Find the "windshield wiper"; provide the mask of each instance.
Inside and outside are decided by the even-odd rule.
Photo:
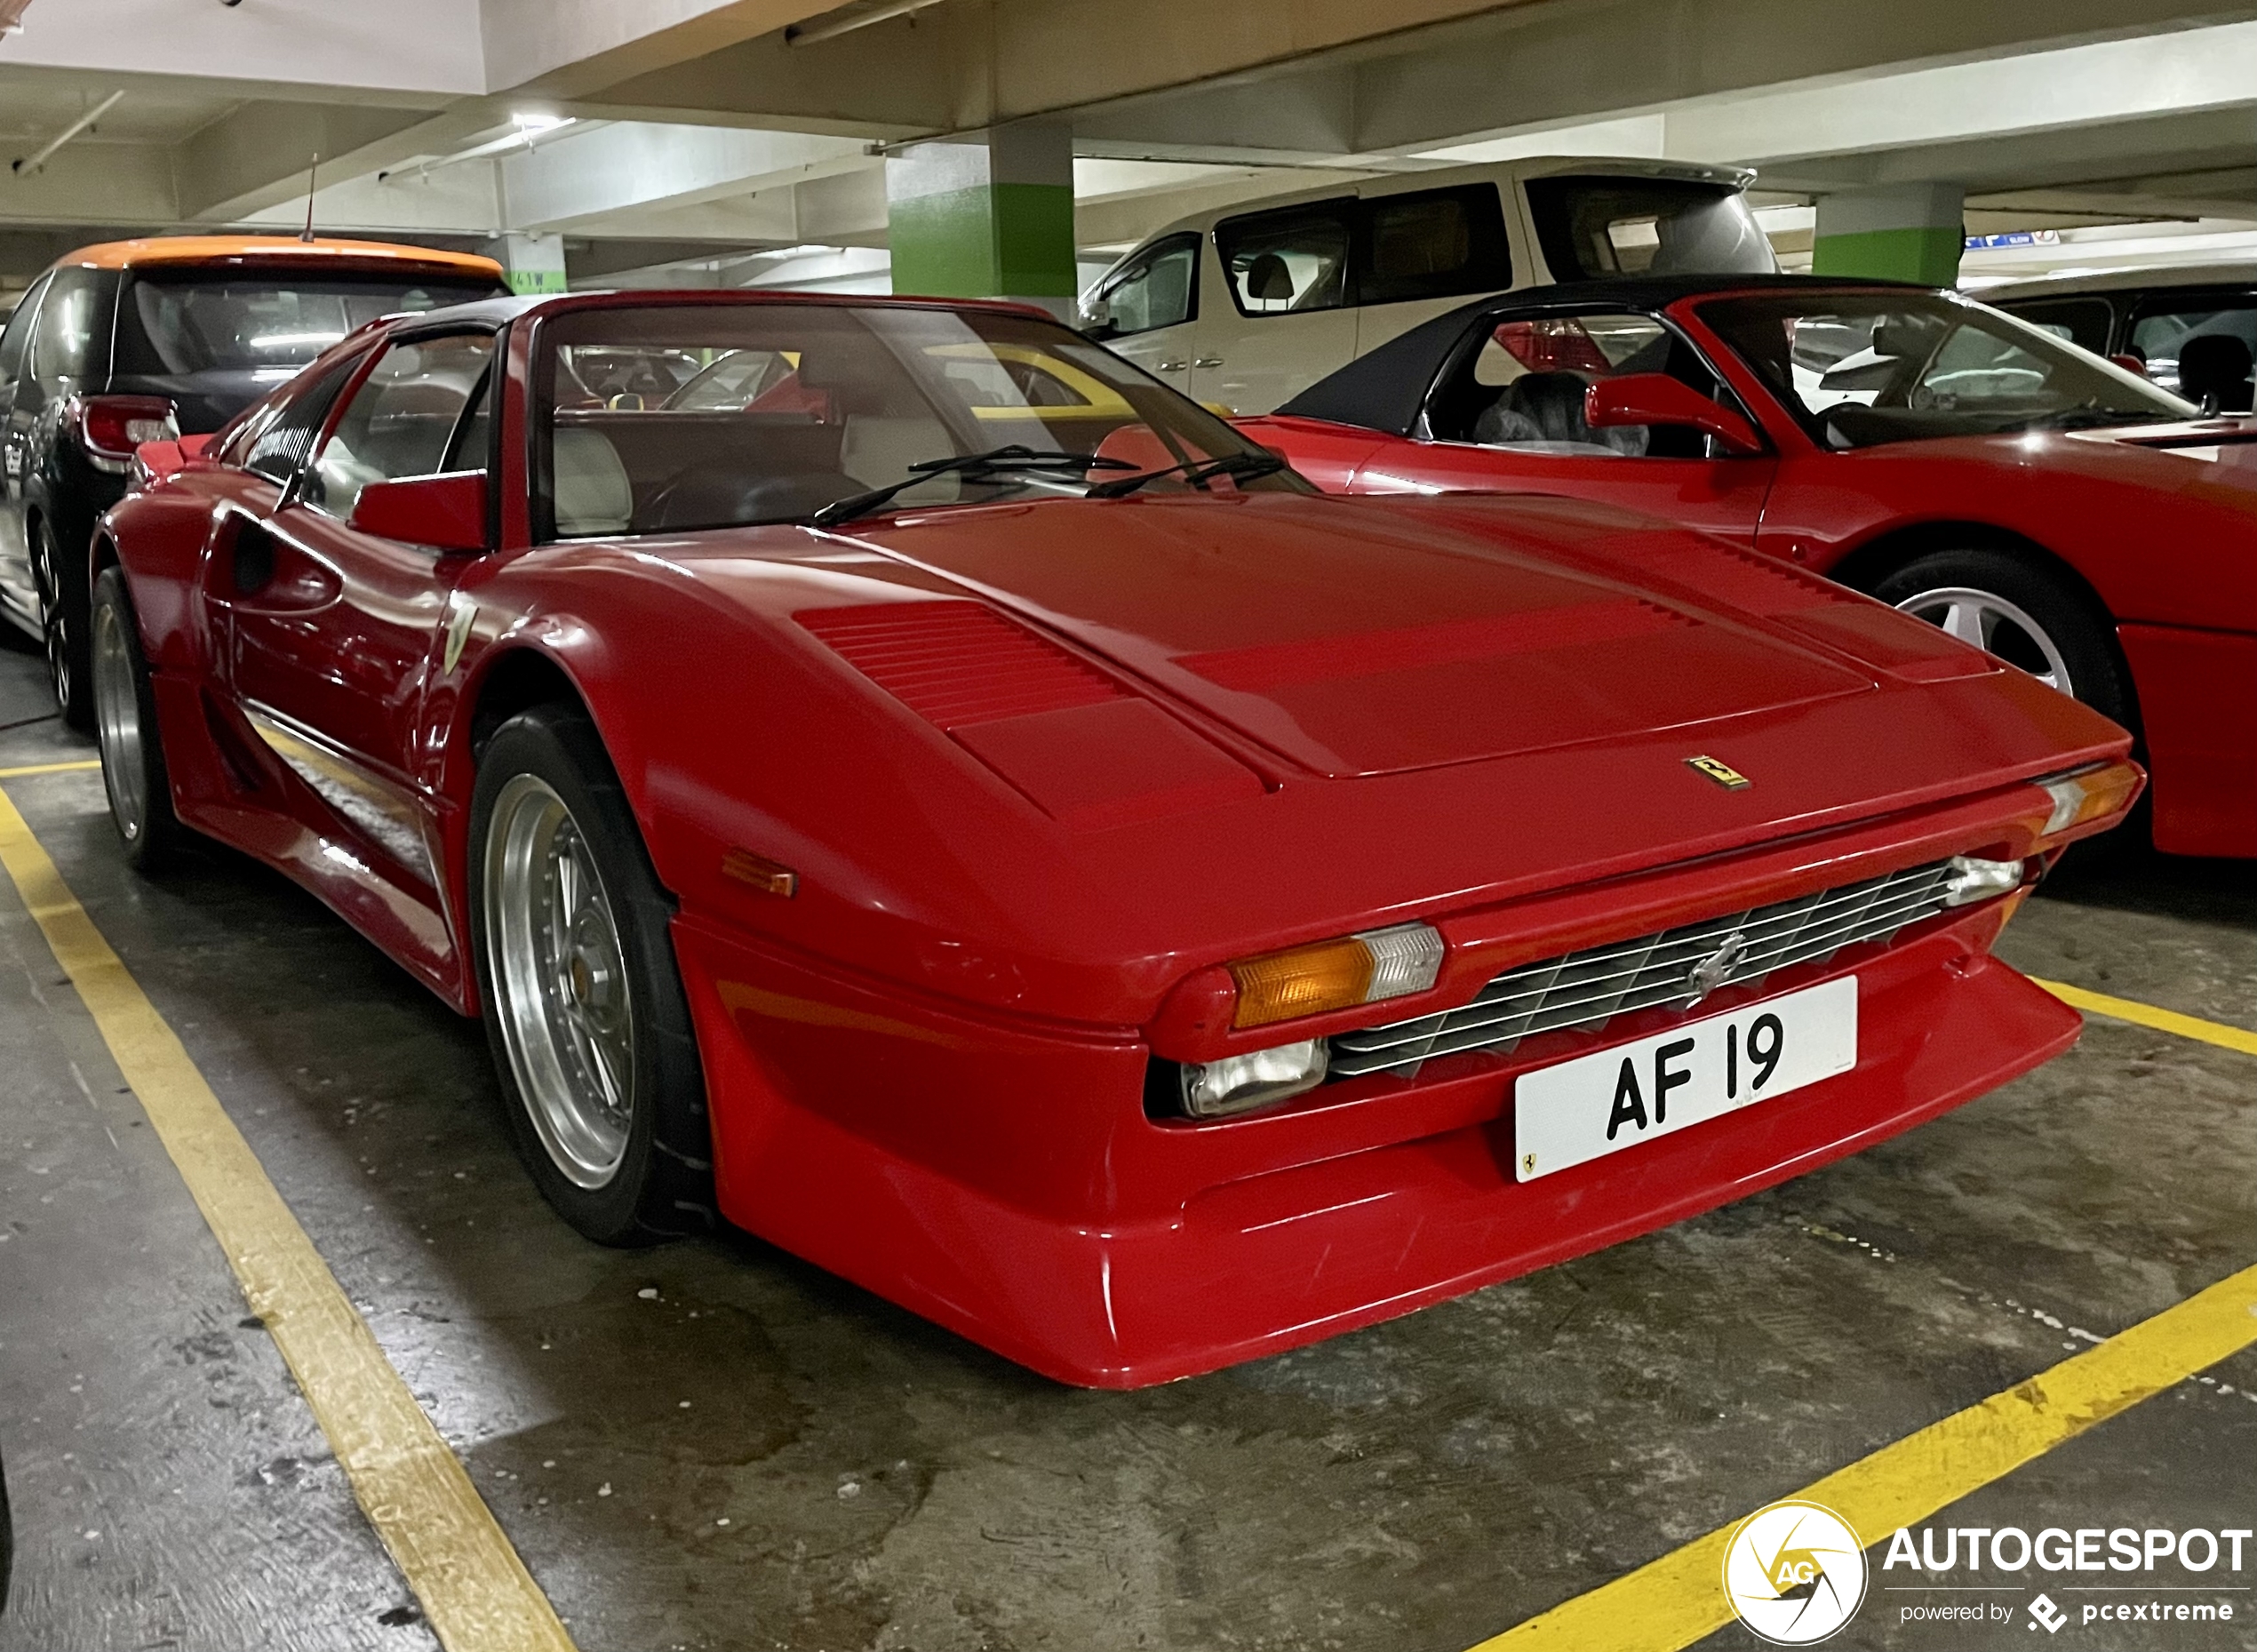
[[[1119,499],[1134,492],[1150,482],[1179,473],[1186,483],[1204,489],[1208,481],[1220,475],[1244,482],[1288,469],[1288,460],[1272,452],[1244,452],[1207,460],[1191,460],[1092,485],[1085,496],[1091,499]]]
[[[1093,469],[1134,470],[1132,462],[1113,458],[1057,451],[1037,451],[1020,444],[1009,444],[983,452],[913,463],[901,481],[837,499],[814,512],[807,520],[818,528],[831,528],[882,506],[907,489],[941,475],[953,474],[971,482],[1018,474],[1083,475]]]

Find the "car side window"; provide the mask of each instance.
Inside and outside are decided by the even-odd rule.
[[[2101,298],[2071,298],[2000,306],[2014,317],[2095,354],[2107,354],[2112,319],[2109,303]]]
[[[368,358],[364,354],[353,356],[326,371],[318,379],[287,392],[251,418],[230,441],[225,459],[232,463],[239,451],[243,467],[286,487],[297,474],[339,392]]]
[[[1511,260],[1499,193],[1495,185],[1487,183],[1369,198],[1366,200],[1355,302],[1364,305],[1418,300],[1504,290],[1512,283]]]
[[[1274,210],[1224,220],[1215,228],[1216,246],[1237,308],[1249,318],[1340,308],[1350,302],[1348,283],[1352,219],[1358,204],[1347,198]]]
[[[2257,362],[2257,296],[2205,294],[2198,297],[2174,295],[2142,304],[2132,324],[2126,349],[2144,358],[2150,379],[2211,411],[2248,411],[2253,404],[2253,362]]]
[[[340,519],[348,519],[363,488],[371,483],[441,473],[478,415],[495,346],[492,334],[481,332],[393,343],[355,390],[315,457],[303,487],[303,502]],[[471,468],[483,468],[484,452],[481,448]]]
[[[1122,337],[1187,323],[1196,317],[1196,283],[1199,240],[1195,235],[1176,236],[1151,249],[1116,277],[1102,292],[1110,309],[1110,337]]]
[[[12,385],[21,370],[36,312],[51,277],[44,276],[33,285],[18,304],[0,337],[0,392]]]
[[[105,287],[99,271],[65,268],[54,274],[32,327],[29,347],[29,373],[50,395],[59,393],[66,382],[84,381],[92,371],[97,337],[101,329]]]
[[[1487,334],[1442,384],[1429,406],[1427,426],[1435,439],[1465,442],[1511,451],[1607,459],[1707,457],[1706,437],[1688,428],[1660,426],[1590,427],[1584,418],[1585,393],[1597,381],[1635,374],[1663,373],[1738,410],[1704,360],[1676,331],[1655,316],[1632,311],[1508,316],[1487,323]]]

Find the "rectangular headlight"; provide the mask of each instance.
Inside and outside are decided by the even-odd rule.
[[[1997,860],[1956,855],[1948,863],[1949,873],[1943,901],[1948,908],[1966,906],[2006,894],[2022,886],[2026,864],[2020,860]]]
[[[1234,1115],[1305,1092],[1323,1081],[1328,1065],[1328,1043],[1319,1038],[1203,1064],[1186,1065],[1182,1070],[1184,1111],[1195,1119],[1212,1119]]]
[[[1415,922],[1356,934],[1341,939],[1309,945],[1235,962],[1228,966],[1239,994],[1232,1026],[1242,1029],[1424,992],[1433,986],[1444,954],[1443,938],[1430,925]]]

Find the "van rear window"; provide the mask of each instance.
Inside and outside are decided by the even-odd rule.
[[[1526,188],[1540,245],[1556,283],[1627,275],[1768,274],[1777,269],[1772,248],[1741,190],[1730,185],[1668,178],[1639,179],[1618,176],[1554,176],[1528,180]]]

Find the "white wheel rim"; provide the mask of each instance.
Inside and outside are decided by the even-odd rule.
[[[2022,608],[1997,594],[1971,587],[1938,587],[1905,598],[1895,604],[1900,611],[1935,625],[1959,640],[2009,659],[2053,689],[2073,696],[2076,689],[2061,648],[2043,626]],[[2012,654],[2026,651],[2016,645],[2024,640],[2037,658],[2026,664],[2014,659]]]

